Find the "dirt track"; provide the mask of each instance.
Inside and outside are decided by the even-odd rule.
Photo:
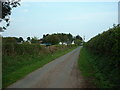
[[[63,56],[58,58],[55,60],[47,64],[43,67],[31,73],[22,79],[18,81],[7,88],[87,88],[92,86],[88,84],[81,75],[79,70],[77,66],[77,61],[79,57],[80,47]]]

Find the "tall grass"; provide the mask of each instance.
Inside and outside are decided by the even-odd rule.
[[[107,57],[99,55],[97,55],[93,53],[91,53],[88,49],[84,47],[84,48],[81,49],[80,56],[80,60],[78,61],[79,67],[82,72],[83,75],[88,78],[95,78],[91,81],[99,88],[107,88],[120,87],[120,76],[119,76],[120,74],[119,69],[114,66],[115,62],[111,62],[115,59],[108,56],[109,57]]]

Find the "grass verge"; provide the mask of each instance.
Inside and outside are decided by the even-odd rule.
[[[71,51],[77,47],[73,47],[71,48],[67,48],[63,50],[58,50],[54,53],[50,53],[46,55],[30,55],[14,56],[16,57],[12,56],[3,56],[3,78],[2,76],[3,82],[3,88],[4,88],[15,82],[20,79],[24,77],[24,76],[37,69],[52,61],[57,58]],[[5,64],[9,64],[11,66],[9,67],[10,66],[5,66]]]
[[[98,88],[108,88],[117,87],[119,84],[119,76],[118,71],[120,70],[115,69],[112,64],[115,64],[110,62],[112,61],[111,58],[102,56],[96,55],[90,52],[84,47],[83,47],[80,52],[80,59],[78,61],[79,68],[81,71],[84,77],[85,76],[87,78],[94,78],[91,82]]]
[[[78,61],[78,66],[83,76],[85,77],[86,81],[89,80],[89,83],[95,87],[97,86],[94,84],[94,77],[93,79],[94,75],[94,70],[90,61],[91,58],[90,57],[89,53],[86,51],[84,47],[82,47],[80,51],[80,57]]]

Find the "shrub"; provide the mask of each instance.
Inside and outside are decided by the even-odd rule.
[[[103,75],[100,76],[104,76],[106,81],[110,81],[109,82],[115,85],[113,86],[116,87],[120,86],[120,81],[119,83],[120,77],[120,56],[119,58],[120,54],[120,27],[118,26],[114,26],[113,28],[109,29],[109,30],[102,33],[103,34],[98,34],[98,35],[94,37],[86,43],[85,42],[85,47],[92,53],[97,56],[98,56],[97,58],[93,59],[95,61],[91,61],[95,63],[95,68],[97,68],[97,72],[98,72]]]

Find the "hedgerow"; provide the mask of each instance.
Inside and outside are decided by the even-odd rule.
[[[117,26],[113,26],[115,27],[109,29],[108,31],[104,31],[103,33],[97,35],[87,42],[85,44],[86,49],[92,54],[94,55],[94,57],[96,56],[96,58],[94,58],[93,59],[91,62],[93,63],[93,66],[97,76],[98,73],[100,75],[95,77],[97,78],[97,79],[103,82],[108,82],[110,83],[106,83],[102,86],[105,87],[120,87],[120,80],[119,82],[120,78],[120,27],[118,24]],[[105,85],[107,86],[104,86]]]
[[[98,54],[114,56],[116,57],[117,55],[117,57],[120,56],[120,51],[119,53],[120,49],[120,46],[119,48],[120,44],[120,27],[118,26],[114,26],[113,28],[109,29],[109,30],[102,33],[103,34],[98,34],[98,35],[94,37],[86,43],[86,46],[92,51]]]

